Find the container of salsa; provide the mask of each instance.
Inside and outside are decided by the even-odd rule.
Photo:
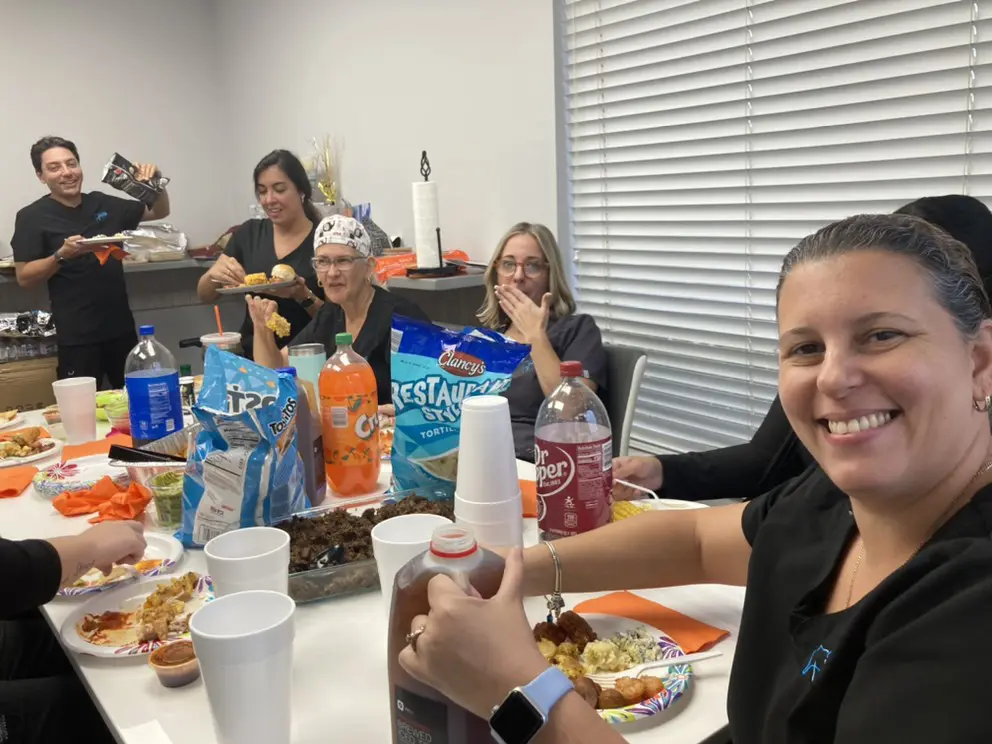
[[[200,672],[192,641],[188,640],[179,640],[162,646],[153,652],[149,657],[149,665],[155,672],[160,682],[163,686],[172,688],[186,685],[196,680],[199,676]]]
[[[159,526],[169,528],[176,527],[181,523],[184,472],[173,470],[154,475],[148,479],[147,485],[153,496],[157,514],[157,519]]]

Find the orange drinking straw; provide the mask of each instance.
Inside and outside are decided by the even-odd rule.
[[[214,305],[214,309],[217,326],[218,332],[221,336],[224,332],[223,331],[220,313],[218,305]]]

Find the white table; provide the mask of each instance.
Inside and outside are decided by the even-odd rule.
[[[389,694],[386,671],[386,620],[379,592],[298,606],[294,652],[293,744],[390,742]],[[743,602],[743,588],[719,586],[692,586],[639,592],[645,596],[708,623],[731,630],[731,636],[718,645],[724,656],[696,665],[697,676],[687,696],[665,715],[630,725],[621,730],[629,741],[674,744],[698,744],[725,726],[728,682]],[[105,718],[121,742],[131,744],[127,729],[156,720],[175,744],[212,744],[216,742],[202,679],[180,690],[162,688],[143,658],[106,660],[70,653],[70,657]],[[65,518],[31,488],[18,497],[0,500],[0,532],[6,539],[46,538],[80,533],[88,527],[87,517]],[[56,632],[80,600],[55,600],[41,609]],[[188,551],[181,569],[206,572],[202,550]],[[542,599],[531,599],[526,608],[533,623],[543,618],[546,611]],[[525,539],[531,545],[537,540],[536,520],[526,520]],[[533,465],[519,463],[520,477],[533,478]],[[569,606],[594,595],[567,595]],[[40,414],[29,416],[29,425],[39,422]]]

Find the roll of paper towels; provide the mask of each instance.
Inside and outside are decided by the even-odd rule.
[[[440,264],[438,249],[437,230],[439,226],[437,190],[436,182],[423,181],[412,183],[413,214],[414,218],[414,244],[418,268],[438,268]]]

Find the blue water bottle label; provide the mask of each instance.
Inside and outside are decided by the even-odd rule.
[[[182,408],[178,372],[165,375],[147,376],[129,375],[126,379],[126,388],[128,392],[132,437],[137,440],[153,441],[165,437],[182,428],[183,424]]]

